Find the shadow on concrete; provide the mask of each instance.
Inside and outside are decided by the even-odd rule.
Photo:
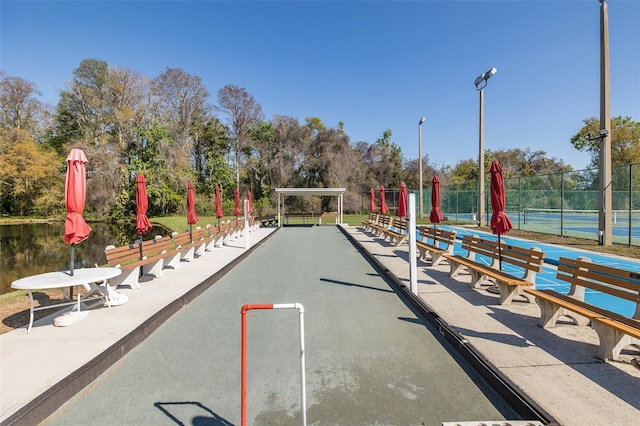
[[[372,290],[391,293],[395,293],[393,290],[373,287],[360,284],[353,283],[342,281],[325,278],[320,278],[320,281],[336,284],[344,285],[346,286],[357,287]]]
[[[154,406],[164,413],[167,417],[177,425],[184,426],[191,424],[195,426],[233,426],[233,423],[218,415],[213,411],[199,402],[195,401],[187,401],[183,402],[158,402],[154,403]],[[205,411],[205,415],[195,415],[188,414],[189,418],[188,420],[179,418],[181,415],[186,417],[185,412],[190,411],[195,409],[196,412],[200,412]],[[180,410],[181,414],[175,413]]]
[[[550,331],[537,326],[538,318],[511,311],[497,305],[488,307],[491,311],[488,315],[505,325],[528,341],[556,358],[563,363],[569,366],[587,378],[618,397],[640,411],[640,400],[637,394],[638,379],[609,364],[616,361],[603,362],[596,357],[597,351],[597,345],[582,341],[565,338],[557,335]],[[581,327],[573,324],[559,325],[559,327]],[[595,366],[600,368],[593,369],[586,366]]]

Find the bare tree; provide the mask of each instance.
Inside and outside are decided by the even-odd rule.
[[[235,143],[235,159],[236,187],[239,188],[240,184],[240,180],[241,154],[249,138],[249,130],[263,120],[263,113],[260,104],[243,88],[231,85],[226,85],[218,91],[218,107],[220,111],[227,115],[229,119],[229,123]]]
[[[35,98],[39,94],[34,83],[28,81],[18,77],[7,76],[0,71],[0,124],[3,128],[10,129],[14,128],[27,130],[33,134],[36,130],[37,124],[37,117],[43,112],[43,104]]]
[[[121,153],[122,157],[126,157],[129,150],[130,146],[136,139],[135,134],[136,129],[141,126],[144,118],[145,108],[146,93],[148,89],[148,79],[144,76],[138,73],[125,68],[110,68],[108,74],[108,85],[110,93],[108,101],[108,105],[115,128],[115,133],[117,140],[118,149]]]
[[[187,181],[192,179],[191,155],[193,150],[193,142],[192,131],[195,121],[207,111],[207,99],[209,94],[200,77],[191,75],[180,69],[167,68],[165,72],[161,74],[151,82],[151,92],[155,110],[170,130],[175,143],[164,143],[160,145],[160,153],[166,157],[166,166],[178,173],[173,173],[174,179],[173,184],[175,188],[184,187]]]
[[[167,70],[154,79],[150,85],[156,108],[167,121],[177,141],[184,145],[189,145],[191,128],[194,120],[197,116],[207,109],[207,100],[209,94],[200,77],[191,75],[180,69],[167,68]]]

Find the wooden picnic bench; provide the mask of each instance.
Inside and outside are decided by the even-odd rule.
[[[181,233],[173,232],[172,237],[175,244],[176,250],[180,252],[181,259],[190,262],[194,261],[196,256],[200,257],[205,254],[206,243],[205,238],[208,238],[208,231],[204,228],[197,227],[191,231],[187,230]]]
[[[483,239],[476,235],[464,235],[462,241],[462,248],[467,251],[467,256],[446,253],[442,255],[450,262],[450,276],[455,278],[462,269],[467,269],[471,277],[470,287],[477,288],[488,279],[492,279],[500,291],[499,304],[509,304],[517,296],[523,296],[527,301],[531,301],[522,291],[523,287],[534,287],[536,274],[542,270],[545,255],[538,247],[525,248],[507,244],[501,241],[501,247],[499,251],[497,241]],[[499,269],[501,264],[513,267],[522,272],[521,278],[513,274]],[[475,258],[476,254],[488,258],[489,264],[481,263]]]
[[[447,230],[432,226],[421,226],[419,232],[420,240],[415,241],[419,252],[419,258],[425,260],[428,253],[431,258],[431,266],[437,266],[441,260],[447,260],[443,255],[446,254],[453,255],[453,253],[457,232],[454,230]]]
[[[260,225],[264,227],[271,226],[277,226],[277,219],[275,215],[265,215],[263,216],[259,216],[254,218],[255,221],[260,223]]]
[[[105,253],[108,265],[114,267],[118,267],[122,269],[122,274],[111,281],[111,283],[114,287],[123,286],[128,286],[132,289],[140,289],[139,277],[143,275],[152,275],[156,278],[161,278],[163,275],[162,269],[167,266],[171,267],[175,269],[179,269],[180,253],[175,251],[175,245],[173,241],[170,237],[158,237],[142,242],[142,251],[140,248],[140,242],[133,243],[128,245],[117,247],[110,245],[105,248]]]
[[[388,228],[384,231],[385,237],[388,237],[390,243],[396,246],[400,245],[407,237],[408,233],[408,225],[407,221],[403,218],[394,218],[392,222]]]
[[[385,232],[389,227],[391,225],[392,219],[390,216],[384,215],[378,215],[377,222],[370,224],[371,230],[375,235],[380,236],[384,236]]]
[[[534,296],[541,310],[539,325],[544,328],[553,328],[561,317],[568,317],[577,325],[590,325],[596,332],[599,338],[598,357],[603,360],[618,360],[621,351],[626,346],[632,344],[640,347],[640,273],[594,263],[584,256],[576,259],[560,257],[557,272],[557,278],[572,284],[567,295],[548,289],[541,290],[525,289],[528,294]],[[585,288],[619,299],[630,301],[635,305],[635,312],[630,318],[610,311],[585,301]]]

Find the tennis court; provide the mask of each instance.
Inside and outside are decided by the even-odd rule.
[[[541,289],[551,288],[566,295],[570,288],[569,283],[556,279],[556,267],[559,257],[577,258],[583,256],[589,258],[596,263],[633,271],[640,272],[640,263],[630,259],[577,250],[557,245],[540,243],[540,242],[509,237],[508,234],[501,236],[501,241],[511,245],[525,247],[538,247],[546,254],[545,263],[542,272],[537,274],[536,288]],[[587,302],[629,317],[635,313],[635,307],[634,303],[587,289],[585,294],[585,298]],[[444,226],[438,226],[447,229],[455,229],[460,240],[464,234],[475,234],[490,240],[495,240],[498,236],[471,228]],[[504,264],[503,270],[514,275],[522,275],[524,271],[512,265]],[[460,241],[457,241],[454,251],[457,254],[465,255],[466,251],[461,248]],[[476,260],[489,264],[491,259],[477,255]]]
[[[561,235],[584,237],[591,239],[597,238],[599,231],[599,210],[540,209],[524,209],[521,216],[517,215],[515,217],[522,229]],[[640,210],[613,210],[609,219],[612,231],[612,235],[617,242],[626,242],[630,239],[636,243],[640,242]]]

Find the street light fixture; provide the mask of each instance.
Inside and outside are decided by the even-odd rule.
[[[484,191],[485,187],[484,180],[485,175],[484,158],[484,98],[483,89],[486,87],[488,79],[492,76],[496,74],[497,70],[494,66],[488,71],[482,74],[475,79],[474,84],[480,95],[479,118],[479,149],[478,162],[479,166],[478,177],[478,223],[477,221],[478,226],[484,226]]]
[[[423,204],[423,177],[422,154],[422,140],[421,125],[426,121],[426,117],[422,117],[419,121],[419,126],[418,124],[419,130],[419,205],[420,203],[419,212],[419,217],[422,218],[424,217]]]

